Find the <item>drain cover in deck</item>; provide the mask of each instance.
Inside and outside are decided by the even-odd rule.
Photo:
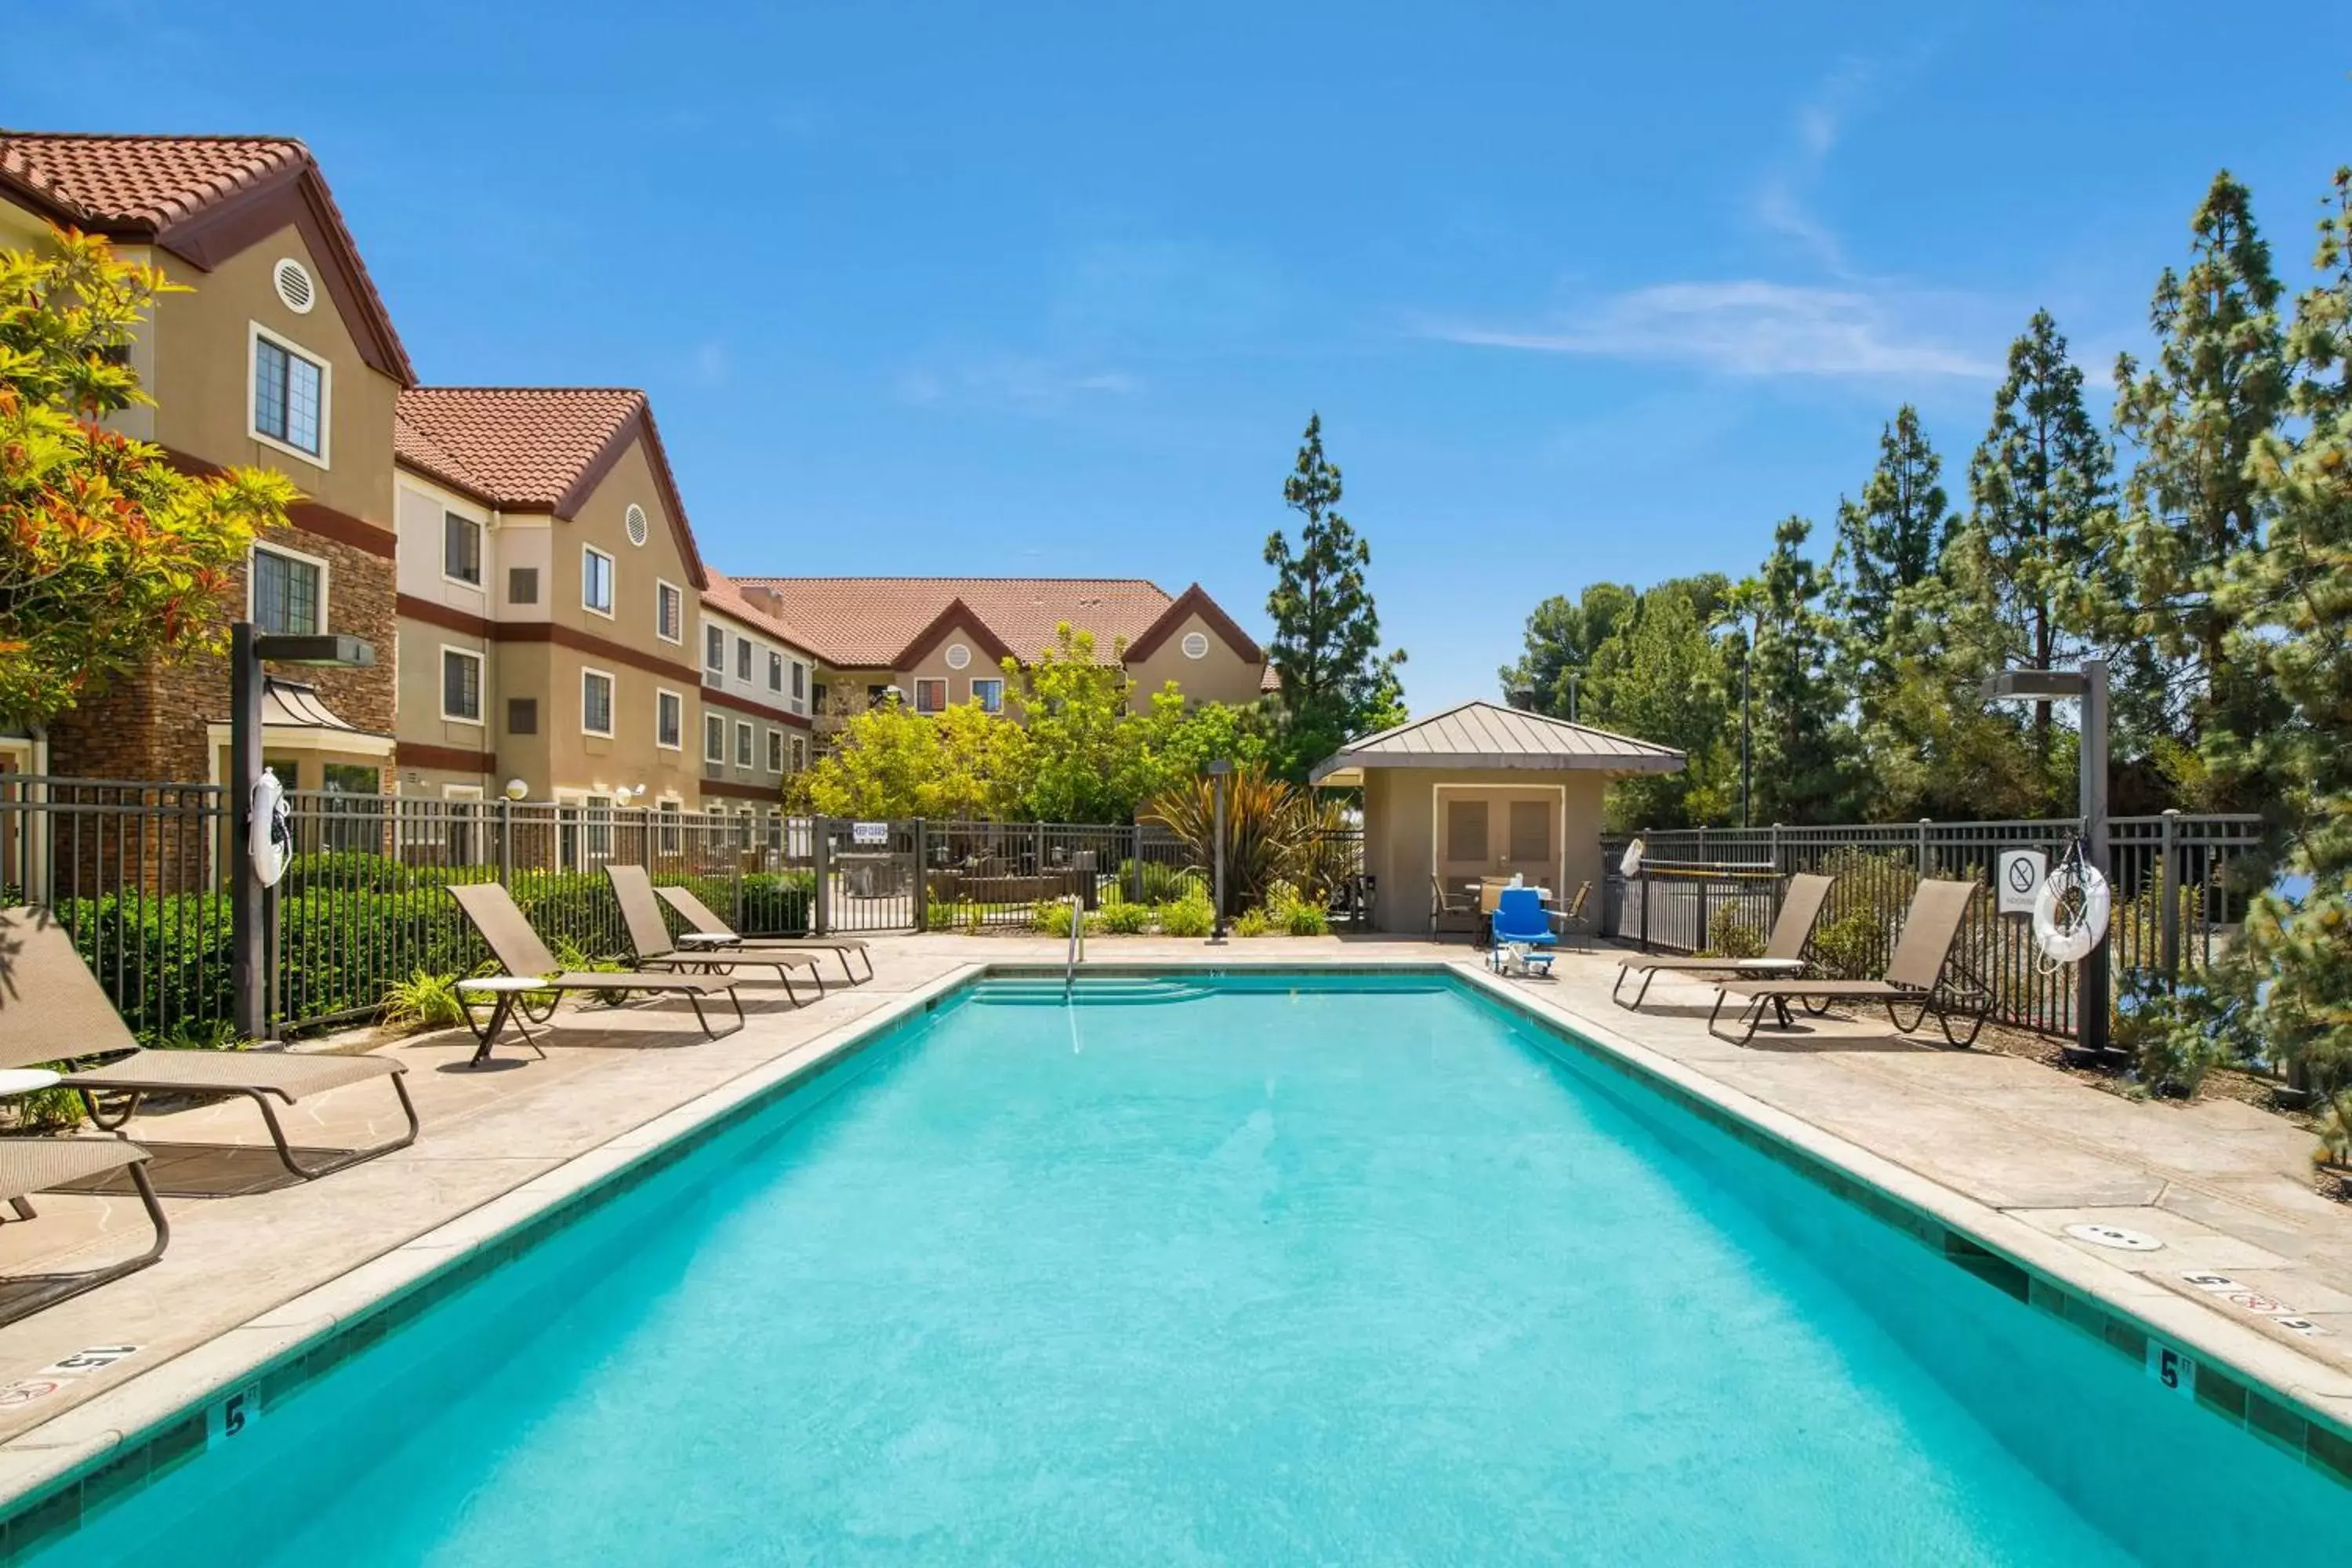
[[[2094,1223],[2076,1223],[2064,1226],[2065,1235],[2075,1239],[2108,1248],[2137,1252],[2148,1252],[2159,1249],[2165,1245],[2158,1239],[2133,1230]]]

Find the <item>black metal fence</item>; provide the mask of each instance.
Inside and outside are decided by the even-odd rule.
[[[1768,928],[1786,874],[1822,871],[1836,879],[1815,929],[1814,954],[1843,973],[1874,975],[1885,964],[1916,880],[1922,876],[1978,881],[1985,888],[1963,932],[1957,958],[1995,994],[1998,1019],[2059,1037],[2074,1033],[2072,971],[2044,963],[2024,916],[2000,914],[1993,883],[2005,850],[2036,850],[2055,866],[2080,832],[2077,820],[2062,820],[1651,831],[1644,834],[1642,868],[1630,879],[1618,869],[1632,835],[1604,835],[1601,847],[1608,869],[1601,927],[1603,935],[1671,952],[1721,950],[1731,942],[1758,941]],[[2169,813],[2110,821],[2112,912],[2107,941],[2117,981],[2135,974],[2167,985],[2210,963],[2243,915],[2246,893],[2233,885],[2229,868],[2256,847],[2262,829],[2258,816]]]

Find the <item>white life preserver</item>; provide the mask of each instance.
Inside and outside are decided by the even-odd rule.
[[[1621,877],[1630,879],[1638,875],[1645,851],[1644,840],[1637,836],[1627,846],[1621,859],[1619,869]]]
[[[252,788],[248,819],[250,858],[256,875],[262,887],[273,887],[281,879],[292,853],[291,816],[285,804],[283,788],[271,769],[265,767]]]
[[[2034,940],[2044,955],[2056,964],[2079,961],[2095,949],[2106,932],[2111,907],[2111,892],[2106,878],[2095,868],[2071,858],[2046,877],[2036,894],[2032,918]],[[2065,913],[2071,897],[2079,905],[2069,919]]]

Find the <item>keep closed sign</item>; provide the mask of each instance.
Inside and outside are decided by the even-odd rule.
[[[2031,914],[2038,890],[2047,876],[2048,867],[2046,853],[2037,848],[2006,849],[1999,856],[1997,879],[1999,912],[2005,914]]]

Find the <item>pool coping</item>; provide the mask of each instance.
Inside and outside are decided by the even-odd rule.
[[[545,1173],[0,1444],[0,1562],[33,1551],[208,1450],[247,1408],[261,1414],[463,1286],[688,1154],[762,1106],[856,1056],[903,1024],[991,978],[1061,978],[1063,966],[1003,960],[960,964],[894,999],[566,1161]],[[2077,1250],[2018,1218],[1708,1077],[1581,1013],[1507,982],[1472,961],[1347,963],[1217,955],[1206,959],[1090,962],[1092,976],[1290,973],[1317,978],[1352,974],[1446,978],[1559,1037],[1560,1046],[1628,1078],[1999,1288],[2158,1374],[2188,1357],[2182,1396],[2352,1489],[2352,1430],[2315,1401],[2352,1402],[2352,1377],[2123,1268]]]

